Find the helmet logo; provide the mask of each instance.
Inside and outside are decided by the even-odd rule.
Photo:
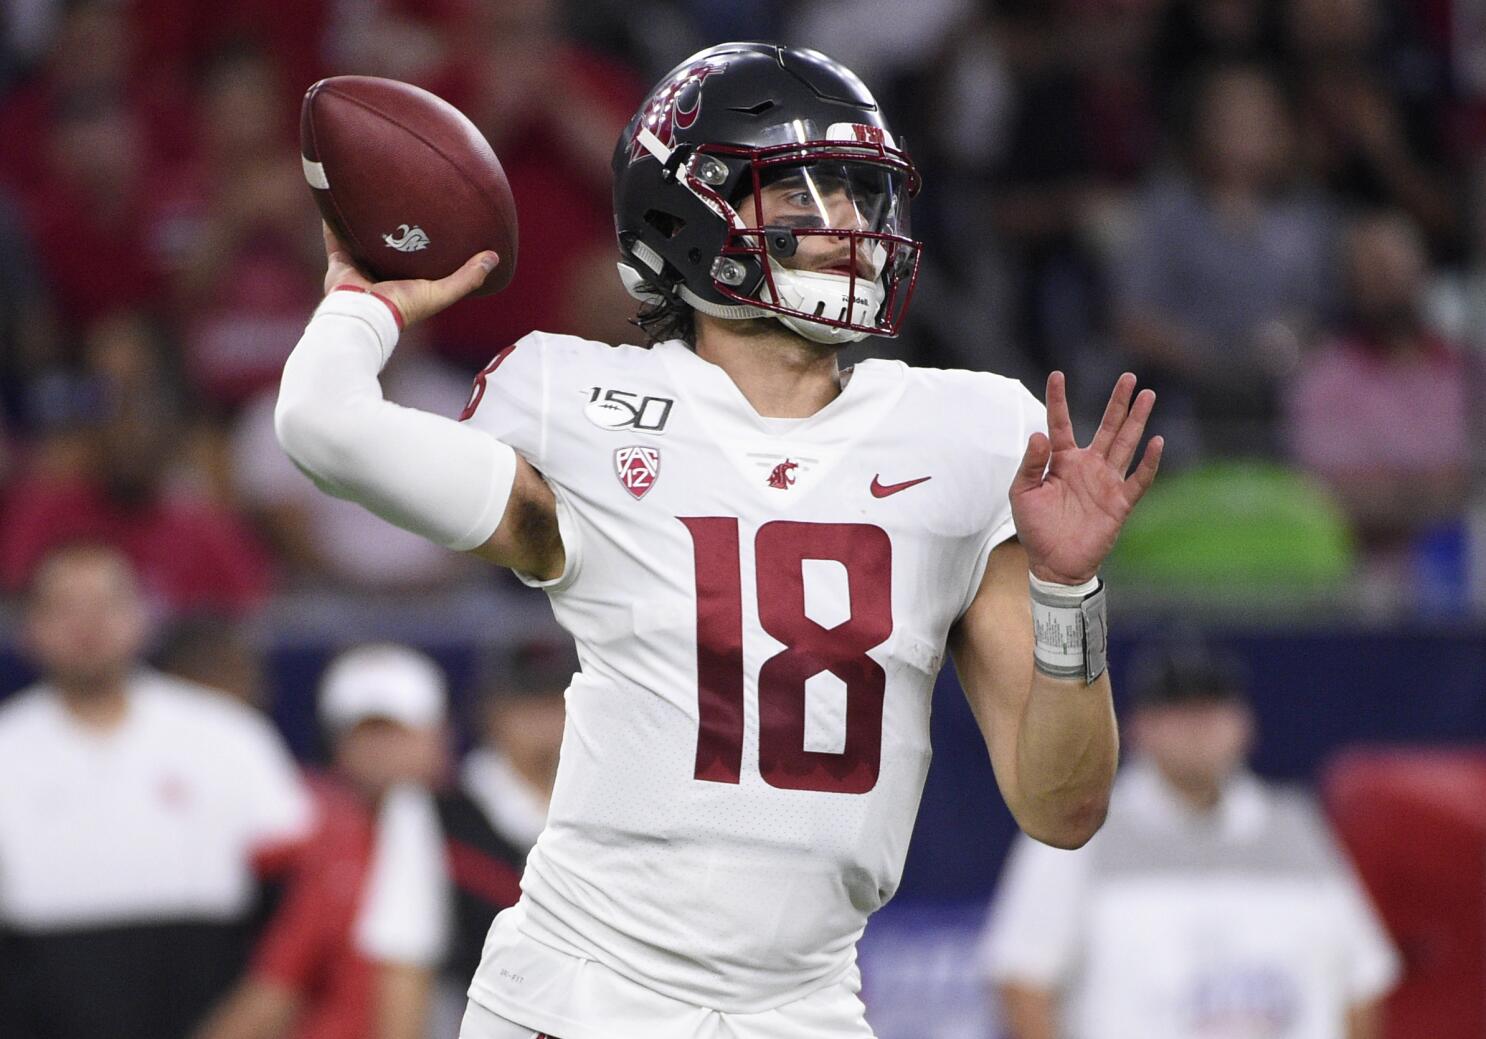
[[[647,128],[668,148],[674,147],[676,129],[685,130],[694,125],[701,108],[701,84],[710,76],[725,71],[727,64],[698,63],[685,69],[654,93],[640,113],[640,124]],[[630,140],[630,163],[651,155],[639,140],[638,134]],[[682,107],[682,95],[695,87],[690,107]]]

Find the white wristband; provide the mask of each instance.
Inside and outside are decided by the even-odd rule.
[[[1106,599],[1102,583],[1097,576],[1079,585],[1067,585],[1041,580],[1029,574],[1032,613],[1034,629],[1034,662],[1037,669],[1054,677],[1069,679],[1079,678],[1091,685],[1105,670],[1107,657],[1107,622]]]

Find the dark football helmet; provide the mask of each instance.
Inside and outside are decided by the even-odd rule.
[[[858,76],[819,52],[757,43],[729,43],[711,47],[682,62],[657,85],[619,138],[613,161],[616,228],[622,257],[619,271],[630,293],[645,302],[677,301],[724,320],[773,316],[804,337],[823,343],[846,343],[871,335],[896,336],[915,285],[922,245],[909,236],[909,199],[920,187],[917,171],[888,128],[876,102]]]

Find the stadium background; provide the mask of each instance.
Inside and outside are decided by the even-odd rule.
[[[336,648],[367,637],[400,638],[431,650],[449,670],[456,700],[470,695],[491,652],[548,628],[546,603],[503,575],[424,551],[328,512],[277,466],[263,426],[277,370],[319,293],[318,226],[294,151],[298,96],[317,77],[349,71],[407,78],[443,93],[477,118],[510,172],[523,225],[516,285],[492,303],[464,305],[412,343],[400,383],[409,402],[457,413],[470,377],[494,351],[532,327],[634,341],[612,263],[605,163],[615,135],[649,83],[688,53],[724,38],[774,39],[819,48],[854,67],[875,90],[926,178],[913,226],[926,245],[925,273],[905,337],[877,347],[917,363],[992,369],[1039,384],[1049,367],[1066,367],[1085,418],[1122,367],[1153,377],[1164,395],[1155,424],[1176,450],[1112,564],[1115,677],[1144,638],[1195,625],[1234,647],[1248,663],[1263,737],[1254,764],[1266,776],[1322,786],[1356,747],[1404,747],[1468,753],[1486,741],[1486,426],[1480,407],[1486,295],[1486,12],[1471,0],[914,0],[756,0],[594,0],[562,6],[554,0],[120,0],[8,0],[0,18],[0,415],[0,697],[31,678],[16,644],[16,596],[33,561],[54,540],[109,532],[141,559],[166,650],[190,653],[259,698],[303,760],[319,754],[312,699],[319,670]],[[863,943],[868,999],[884,1037],[927,1034],[900,1015],[933,1007],[933,1037],[992,1035],[969,951],[1012,829],[951,672],[935,696],[935,761],[902,889]],[[1168,218],[1182,187],[1214,175],[1203,128],[1223,121],[1275,135],[1275,167],[1254,173],[1254,196],[1287,242],[1312,253],[1305,290],[1290,295],[1230,262],[1201,226]],[[1214,299],[1239,299],[1242,322],[1151,345],[1150,322],[1171,317],[1186,292],[1196,326]],[[132,528],[98,518],[108,500],[172,504],[175,525]],[[1477,908],[1486,884],[1478,861],[1443,875]],[[1380,315],[1406,311],[1404,347],[1382,360]],[[1165,251],[1205,261],[1185,283],[1158,262]],[[1266,89],[1281,101],[1283,126],[1253,114]],[[1383,288],[1361,289],[1348,264],[1385,272]],[[1479,849],[1481,822],[1443,822]],[[1400,934],[1411,970],[1430,966]]]

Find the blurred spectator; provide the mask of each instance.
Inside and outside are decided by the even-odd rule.
[[[26,394],[35,375],[58,361],[55,324],[46,287],[39,275],[34,250],[24,228],[21,215],[6,192],[0,188],[0,237],[7,245],[0,253],[0,342],[4,348],[0,350],[0,415],[18,419],[22,425],[32,417],[28,412]]]
[[[610,162],[619,132],[643,99],[643,88],[629,71],[564,39],[557,0],[473,0],[456,37],[450,81],[444,89],[489,139],[507,175],[524,224],[514,282],[502,296],[467,300],[437,316],[430,326],[439,352],[471,369],[484,365],[494,353],[533,329],[582,335],[610,342],[633,341],[637,333],[626,321],[636,310],[615,274]]]
[[[1287,429],[1291,453],[1299,462],[1328,481],[1345,502],[1366,542],[1376,545],[1392,543],[1431,522],[1460,514],[1464,508],[1470,467],[1467,369],[1462,351],[1426,326],[1423,315],[1427,265],[1423,241],[1417,227],[1401,213],[1381,213],[1354,220],[1346,239],[1346,268],[1349,292],[1346,324],[1303,362],[1287,398]]]
[[[466,575],[487,573],[489,569],[470,556],[448,550],[384,522],[357,505],[323,494],[286,456],[273,429],[276,389],[261,394],[245,407],[235,423],[232,444],[232,467],[238,497],[266,532],[290,574],[295,578],[363,590],[405,590],[438,587]],[[457,415],[469,396],[469,381],[427,355],[422,328],[408,332],[379,378],[387,400],[437,414]],[[296,316],[301,330],[307,311]]]
[[[296,106],[269,54],[247,47],[229,47],[215,54],[202,79],[197,125],[200,154],[166,187],[154,214],[155,236],[168,272],[181,325],[188,376],[208,401],[221,408],[234,408],[256,392],[276,386],[283,363],[318,298],[323,259],[321,237],[296,156]]]
[[[256,713],[212,691],[140,667],[140,652],[148,634],[144,602],[128,561],[111,549],[73,544],[47,556],[34,575],[26,603],[25,643],[43,680],[0,707],[0,998],[0,1021],[7,1039],[166,1039],[182,1037],[237,975],[249,950],[249,916],[256,900],[256,875],[272,869],[309,826],[311,807],[278,734]]]
[[[14,0],[4,6],[5,23],[24,34],[24,47],[33,59],[40,58],[35,69],[10,96],[0,95],[0,140],[29,143],[32,147],[8,147],[0,151],[0,179],[27,191],[42,186],[48,174],[44,151],[39,147],[60,115],[83,108],[117,107],[129,111],[139,134],[138,145],[143,153],[175,159],[189,147],[187,100],[174,73],[178,71],[154,40],[140,35],[139,24],[147,11],[166,5],[159,2],[129,4],[110,0]],[[100,154],[99,161],[112,161],[112,157]]]
[[[1220,453],[1274,453],[1275,386],[1292,368],[1330,298],[1331,221],[1324,204],[1291,186],[1291,127],[1276,83],[1257,68],[1229,66],[1210,71],[1196,92],[1189,121],[1187,151],[1181,167],[1154,182],[1139,203],[1132,238],[1115,261],[1117,332],[1136,369],[1162,393],[1167,430],[1178,422],[1184,409],[1194,410],[1198,427],[1169,441]]]
[[[151,193],[159,183],[164,168],[150,151],[138,114],[121,97],[90,93],[67,99],[53,111],[45,132],[37,137],[48,166],[43,183],[27,193],[29,232],[42,261],[43,272],[55,293],[60,311],[70,320],[82,324],[117,309],[148,307],[161,301],[164,287],[148,219]]]
[[[1354,207],[1403,209],[1441,246],[1457,244],[1457,216],[1450,188],[1439,166],[1442,113],[1441,98],[1420,97],[1408,108],[1401,88],[1424,78],[1417,67],[1400,68],[1404,56],[1391,54],[1401,49],[1404,34],[1397,23],[1407,17],[1406,5],[1398,5],[1391,22],[1377,0],[1292,0],[1283,6],[1289,70],[1298,100],[1298,154],[1314,176],[1341,203]]]
[[[563,735],[565,690],[580,666],[569,641],[532,640],[511,650],[487,686],[478,708],[477,731],[480,742],[465,758],[456,788],[438,794],[432,802],[409,795],[384,812],[375,890],[360,927],[362,949],[390,966],[383,971],[383,988],[394,993],[428,988],[436,971],[440,978],[433,1010],[436,1034],[455,1034],[466,1007],[465,992],[479,962],[487,932],[496,914],[517,902],[522,864],[545,824]]]
[[[137,313],[122,313],[93,324],[87,335],[83,400],[95,398],[90,410],[79,418],[83,426],[82,470],[74,474],[31,471],[18,476],[0,523],[0,580],[7,589],[20,588],[35,564],[53,545],[86,538],[116,544],[133,561],[150,596],[168,608],[241,611],[259,604],[269,587],[268,563],[241,522],[185,479],[189,472],[179,465],[187,438],[180,394],[171,377],[169,348],[152,325]]]
[[[1278,57],[1279,38],[1275,6],[1267,0],[1171,0],[1163,10],[1152,66],[1152,80],[1161,98],[1161,113],[1166,121],[1180,117],[1182,93],[1189,91],[1202,71],[1222,64],[1269,65]]]
[[[1399,976],[1398,958],[1326,824],[1307,797],[1268,786],[1244,768],[1254,729],[1238,665],[1192,640],[1153,651],[1133,669],[1128,731],[1135,754],[1118,779],[1107,822],[1089,843],[1077,851],[1056,850],[1021,836],[1012,852],[991,915],[984,948],[986,975],[998,986],[1004,1022],[1012,1039],[1075,1039],[1135,1035],[1148,1039],[1196,1039],[1213,1036],[1376,1039],[1379,1001]]]
[[[266,711],[270,705],[266,702],[264,664],[261,653],[242,625],[228,617],[213,613],[199,612],[178,618],[166,627],[155,655],[156,666],[163,672],[225,693],[246,705]]]
[[[319,811],[319,827],[300,856],[283,903],[269,923],[247,976],[197,1033],[198,1039],[365,1039],[369,1037],[421,1039],[419,1031],[395,1033],[376,1029],[375,967],[354,945],[355,926],[366,896],[380,804],[398,783],[427,787],[439,781],[445,770],[445,679],[437,665],[423,654],[398,644],[369,644],[345,652],[328,667],[320,688],[319,714],[331,751],[331,771],[311,781]],[[385,1006],[380,1009],[393,1019],[418,1020],[424,1007],[421,1000],[412,1014]]]

